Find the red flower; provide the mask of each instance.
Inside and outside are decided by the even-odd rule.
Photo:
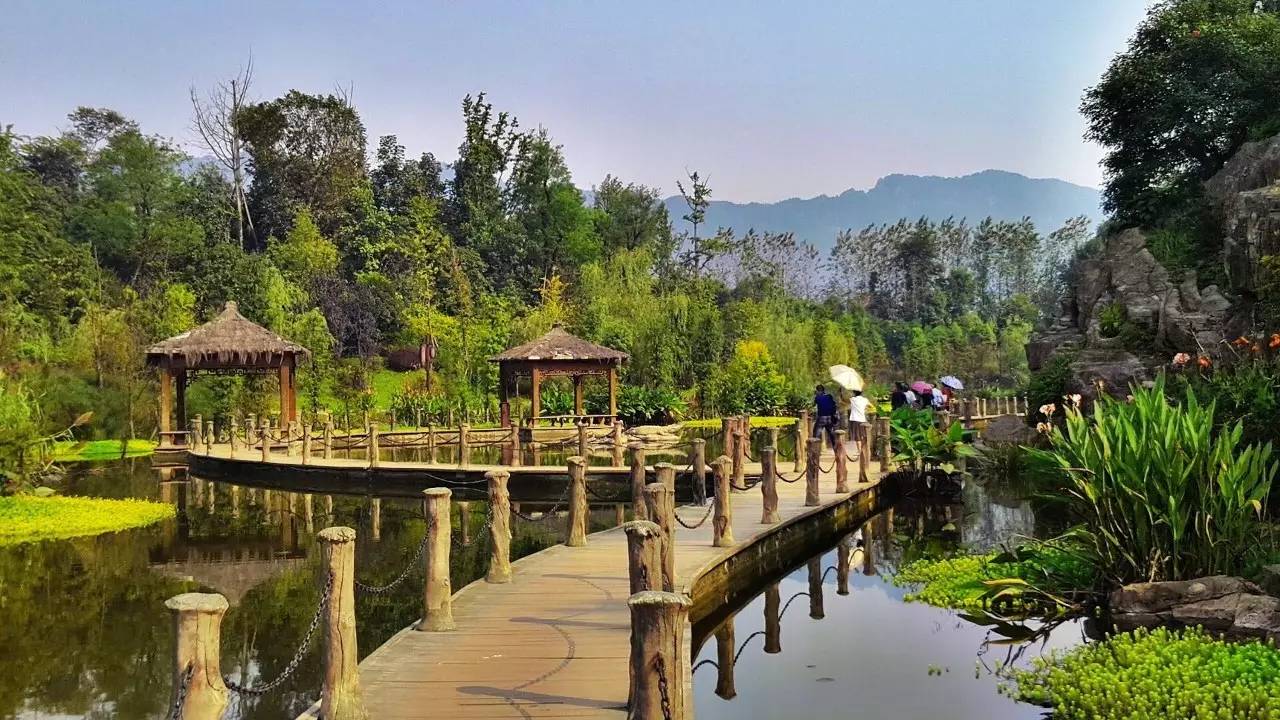
[[[1275,349],[1280,348],[1280,333],[1273,333],[1270,337],[1268,345],[1269,349]]]
[[[1212,365],[1212,361],[1206,356],[1201,355],[1197,359],[1198,366],[1202,369],[1209,369]]]
[[[1241,336],[1234,340],[1232,344],[1240,348],[1247,347],[1251,342],[1247,337]]]

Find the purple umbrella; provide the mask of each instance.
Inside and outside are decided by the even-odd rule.
[[[912,390],[918,393],[923,393],[931,391],[933,387],[932,385],[924,381],[915,381],[911,386]]]

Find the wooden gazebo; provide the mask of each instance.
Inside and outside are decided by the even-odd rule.
[[[279,373],[281,423],[297,420],[295,373],[298,359],[309,357],[309,351],[301,345],[286,339],[249,320],[239,313],[236,302],[228,301],[220,314],[210,322],[155,344],[147,350],[146,363],[160,370],[159,433],[162,444],[184,444],[186,419],[185,392],[189,376],[203,374],[260,374]],[[171,415],[175,409],[178,427],[172,430]]]
[[[521,376],[530,376],[531,394],[531,423],[536,424],[541,415],[541,384],[543,379],[552,376],[567,376],[572,379],[574,391],[574,409],[577,419],[587,418],[584,412],[583,379],[590,376],[603,376],[607,378],[609,395],[609,418],[617,417],[618,371],[629,357],[626,353],[596,344],[570,334],[558,322],[549,332],[534,340],[510,349],[489,359],[499,365],[499,388],[502,426],[511,426],[510,397],[515,391],[517,379]]]

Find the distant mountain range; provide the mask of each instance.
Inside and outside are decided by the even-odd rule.
[[[1099,190],[1056,179],[1037,179],[1006,171],[986,170],[961,177],[947,177],[894,174],[880,179],[869,191],[850,189],[837,196],[824,195],[806,199],[796,198],[770,203],[739,203],[714,200],[708,210],[706,226],[713,233],[717,227],[731,228],[740,233],[752,228],[758,231],[791,232],[824,250],[831,247],[838,232],[847,228],[857,230],[870,224],[891,223],[903,218],[916,219],[922,216],[935,220],[967,218],[974,225],[986,216],[1014,221],[1028,215],[1043,234],[1059,228],[1065,220],[1084,214],[1097,224],[1102,218]],[[665,200],[676,231],[690,229],[680,217],[688,213],[684,199],[677,195]]]

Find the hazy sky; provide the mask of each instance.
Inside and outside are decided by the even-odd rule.
[[[1145,14],[1146,0],[850,0],[846,2],[480,2],[260,1],[253,2],[6,0],[0,24],[0,124],[13,124],[18,134],[47,134],[65,126],[65,115],[77,105],[110,106],[140,121],[144,129],[192,146],[188,87],[205,87],[234,73],[251,52],[255,63],[254,97],[268,100],[292,88],[314,93],[350,85],[374,148],[377,135],[396,133],[412,153],[429,150],[445,161],[453,160],[461,136],[459,100],[468,92],[486,91],[497,108],[513,112],[525,126],[543,125],[563,146],[576,183],[588,187],[610,173],[672,192],[686,168],[709,174],[718,199],[771,200],[865,188],[887,173],[958,175],[992,167],[1097,186],[1100,149],[1083,141],[1079,101]]]

